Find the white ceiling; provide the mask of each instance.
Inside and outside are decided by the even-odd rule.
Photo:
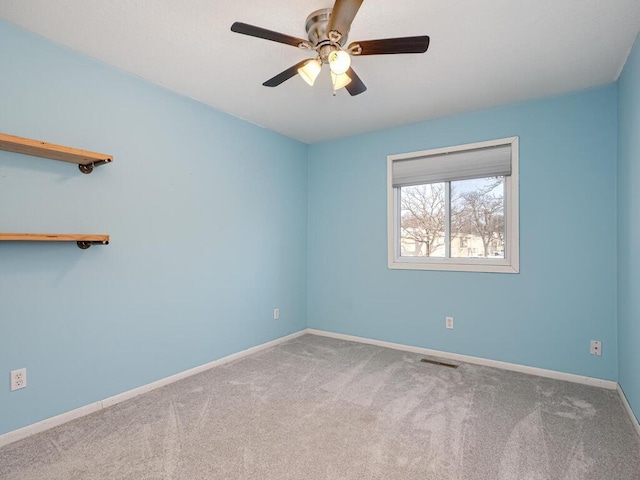
[[[229,1],[215,0],[0,0],[0,17],[54,41],[234,115],[310,144],[321,141],[458,113],[607,84],[617,79],[640,27],[640,0],[365,0],[352,25],[349,41],[428,34],[432,40],[427,54],[354,57],[353,66],[369,90],[353,98],[343,89],[333,98],[327,70],[311,88],[298,75],[276,88],[262,87],[262,82],[310,55],[306,50],[230,32],[230,25],[236,20],[305,39],[305,18],[316,9],[331,7],[332,0]]]

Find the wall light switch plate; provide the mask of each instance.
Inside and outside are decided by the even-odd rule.
[[[279,308],[275,308],[273,312],[273,314],[274,320],[278,320],[280,315],[279,310]]]

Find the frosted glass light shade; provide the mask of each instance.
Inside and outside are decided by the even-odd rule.
[[[328,59],[331,71],[337,75],[343,74],[349,69],[351,64],[351,60],[350,56],[346,51],[340,50],[334,50],[329,54]]]
[[[319,74],[321,70],[321,64],[315,59],[310,60],[303,66],[297,70],[299,75],[303,78],[303,80],[311,86],[313,86],[315,81]]]
[[[338,75],[332,72],[331,74],[333,85],[334,92],[344,87],[350,83],[351,82],[351,78],[346,74],[345,73]]]

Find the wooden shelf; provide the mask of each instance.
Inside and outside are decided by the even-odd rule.
[[[0,133],[0,150],[35,156],[66,162],[78,164],[81,172],[88,174],[92,172],[95,167],[113,162],[113,157],[110,155],[82,150],[69,147],[52,144],[45,142]]]
[[[35,156],[50,159],[77,164],[81,172],[87,174],[91,173],[95,167],[113,162],[113,157],[109,155],[72,148],[35,140],[0,133],[0,150]],[[79,248],[86,249],[93,245],[109,245],[109,235],[87,234],[44,234],[22,233],[0,233],[0,241],[55,242],[76,242]]]
[[[42,242],[76,242],[81,249],[86,249],[93,245],[108,245],[110,239],[109,235],[90,234],[44,234],[22,233],[0,233],[0,241],[19,241]]]

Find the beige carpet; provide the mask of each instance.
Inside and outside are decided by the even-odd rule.
[[[420,362],[420,355],[320,337],[307,335],[255,355],[209,371],[0,449],[0,478],[4,480],[220,479],[295,480],[441,479],[536,480],[640,479],[640,442],[617,394],[613,391],[465,364],[456,370]]]

